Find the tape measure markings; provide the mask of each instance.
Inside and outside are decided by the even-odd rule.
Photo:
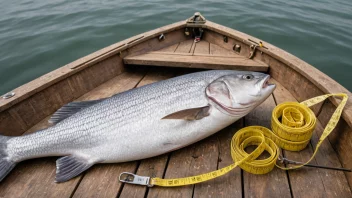
[[[171,179],[151,178],[151,184],[159,186],[170,187],[196,184],[222,176],[238,166],[244,170],[254,174],[265,174],[269,172],[276,166],[283,170],[290,170],[299,168],[310,162],[315,156],[318,151],[321,144],[336,126],[341,115],[348,98],[347,94],[341,93],[339,94],[329,94],[315,97],[300,103],[294,102],[287,102],[277,105],[274,109],[272,114],[271,125],[273,131],[261,126],[251,126],[243,128],[236,132],[231,141],[231,155],[234,163],[221,169],[195,176]],[[283,167],[276,164],[280,153],[280,148],[291,151],[299,151],[305,148],[309,142],[313,134],[316,124],[316,118],[312,110],[308,108],[327,99],[329,96],[338,96],[343,98],[330,119],[318,141],[312,156],[306,163],[291,167]],[[256,149],[249,154],[244,149],[251,145],[257,145]],[[265,159],[256,159],[266,150],[271,155]]]

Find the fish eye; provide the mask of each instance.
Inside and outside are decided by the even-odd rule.
[[[243,75],[242,78],[246,80],[250,80],[254,79],[254,76],[250,74],[246,74],[248,75]]]

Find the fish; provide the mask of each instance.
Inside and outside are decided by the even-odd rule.
[[[30,159],[51,156],[62,156],[56,160],[56,182],[65,182],[79,175],[95,164],[102,163],[117,163],[138,160],[157,156],[184,147],[207,137],[230,125],[247,114],[266,99],[275,90],[275,85],[268,83],[270,75],[257,72],[226,70],[212,70],[187,74],[126,91],[105,99],[67,103],[55,112],[49,120],[53,125],[47,128],[28,135],[11,137],[7,136],[0,136],[0,181],[2,181],[19,162]]]

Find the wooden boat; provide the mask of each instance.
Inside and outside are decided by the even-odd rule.
[[[278,104],[285,101],[301,101],[321,94],[346,92],[350,97],[336,129],[323,144],[313,163],[333,167],[352,167],[352,158],[350,154],[352,147],[352,94],[332,79],[307,63],[277,47],[251,36],[206,20],[198,14],[189,19],[159,28],[130,38],[107,47],[75,61],[19,87],[5,97],[0,99],[0,130],[5,135],[17,136],[30,133],[49,126],[47,118],[63,105],[74,100],[89,100],[108,97],[114,94],[186,73],[207,69],[231,69],[257,71],[269,73],[277,87],[275,91],[265,102],[244,118],[218,133],[204,140],[180,150],[150,159],[118,164],[102,164],[96,165],[85,173],[67,182],[58,184],[54,182],[56,158],[44,158],[25,161],[19,164],[15,168],[0,184],[0,197],[155,197],[202,197],[206,196],[225,197],[351,197],[352,174],[323,169],[304,168],[288,172],[276,169],[265,175],[255,175],[242,171],[238,168],[226,175],[207,182],[191,186],[172,188],[148,187],[123,184],[118,181],[118,177],[121,172],[134,172],[141,175],[171,178],[196,175],[218,169],[232,163],[229,146],[231,137],[240,128],[250,125],[261,125],[270,127],[271,110]],[[333,98],[312,108],[319,120],[310,145],[301,152],[284,152],[287,158],[298,161],[305,161],[309,159],[319,136],[340,99]]]

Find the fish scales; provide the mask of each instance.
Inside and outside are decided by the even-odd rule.
[[[37,136],[39,137],[31,136],[27,139],[18,139],[21,141],[14,143],[16,150],[14,152],[24,154],[20,152],[29,148],[33,143],[37,142],[37,138],[49,140],[48,144],[52,144],[51,149],[55,152],[65,153],[67,146],[79,146],[76,144],[61,145],[65,147],[63,148],[59,145],[55,146],[52,142],[56,140],[62,144],[59,138],[66,140],[71,140],[78,137],[83,140],[84,144],[90,146],[89,142],[96,141],[98,139],[88,138],[95,134],[96,134],[95,138],[99,138],[101,132],[95,128],[101,126],[108,130],[123,127],[124,125],[141,120],[140,116],[149,116],[151,112],[146,110],[155,109],[155,105],[159,105],[165,101],[173,101],[172,98],[184,95],[192,97],[192,93],[200,95],[191,88],[198,84],[205,86],[206,84],[195,79],[187,82],[180,81],[176,85],[180,87],[175,89],[175,84],[162,83],[156,90],[151,86],[152,93],[149,89],[138,88],[135,90],[122,93],[119,97],[110,98],[104,101],[110,111],[97,105],[78,113],[55,126],[44,131]],[[31,150],[30,155],[34,154],[39,154],[42,152],[47,152],[47,150],[43,151],[38,146],[37,150]],[[183,102],[190,103],[198,103],[198,101],[183,100]],[[172,111],[173,107],[171,103],[165,105]],[[72,124],[71,120],[75,120]],[[98,122],[94,122],[94,120],[98,120]],[[181,92],[178,90],[184,90]],[[103,120],[107,120],[104,123]],[[95,123],[93,125],[89,123]]]
[[[71,156],[79,158],[89,164],[120,162],[142,159],[162,154],[188,145],[204,138],[227,126],[246,114],[266,99],[272,93],[273,88],[266,85],[268,75],[260,73],[223,70],[215,70],[185,75],[133,89],[108,98],[83,109],[53,126],[38,132],[23,136],[6,139],[6,162],[0,158],[0,163],[7,163],[11,165],[27,159],[48,156]],[[201,116],[195,120],[183,119],[162,119],[166,116],[188,109],[203,110],[194,115]],[[64,163],[71,163],[70,158],[63,158],[57,161],[58,169]],[[58,181],[65,181],[78,174],[76,173],[63,178]],[[4,177],[0,169],[0,180]],[[81,171],[91,166],[86,165]],[[79,159],[77,163],[83,163]],[[76,167],[81,166],[76,163]]]

